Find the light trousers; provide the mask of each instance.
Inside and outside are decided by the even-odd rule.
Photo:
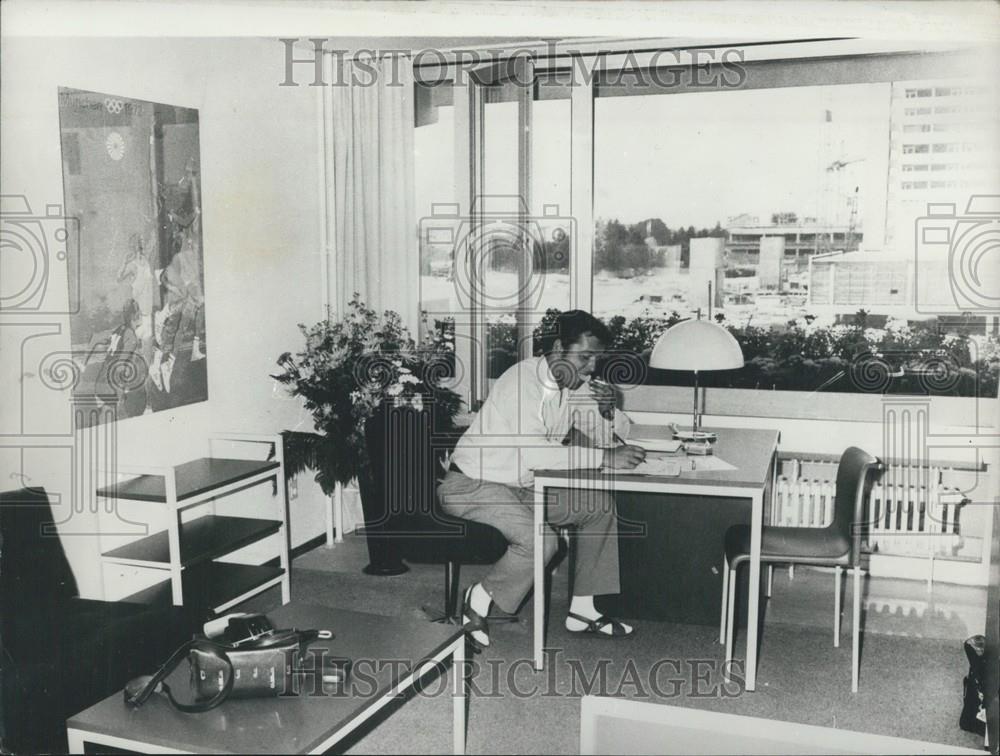
[[[506,612],[515,613],[533,584],[533,526],[534,489],[472,479],[457,471],[449,471],[437,489],[442,510],[452,516],[489,525],[500,531],[508,541],[507,551],[481,583],[497,605]],[[614,498],[610,492],[568,488],[548,490],[546,500],[546,523],[543,541],[545,564],[549,562],[558,549],[557,536],[553,528],[575,526],[575,552],[574,595],[599,595],[620,593],[617,519]]]

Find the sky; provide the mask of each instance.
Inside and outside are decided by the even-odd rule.
[[[849,215],[847,199],[857,185],[864,191],[866,163],[876,165],[888,149],[889,117],[889,88],[886,83],[625,97],[597,98],[595,105],[595,217],[632,222],[658,216],[669,226],[710,227],[742,213],[757,215],[766,224],[772,213],[784,211],[846,223]],[[532,103],[532,213],[541,213],[543,204],[558,205],[563,215],[570,203],[570,101],[557,100]],[[429,213],[431,201],[453,201],[454,147],[450,108],[441,108],[439,123],[416,129],[417,212]],[[485,136],[485,170],[490,193],[517,192],[516,103],[488,104]],[[836,161],[849,163],[838,171],[825,170]]]

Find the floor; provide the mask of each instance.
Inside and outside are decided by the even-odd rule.
[[[718,643],[718,627],[638,622],[636,637],[625,640],[582,638],[565,632],[559,620],[567,605],[567,568],[564,564],[553,576],[548,665],[537,674],[531,667],[531,605],[522,608],[519,623],[494,625],[490,650],[474,658],[469,708],[468,745],[469,753],[577,753],[579,749],[579,697],[587,692],[649,700],[745,715],[849,729],[976,748],[982,740],[958,728],[963,676],[967,670],[961,641],[981,631],[985,620],[985,589],[938,584],[930,595],[922,582],[871,578],[866,590],[866,616],[859,693],[851,694],[850,580],[847,584],[845,621],[839,649],[832,646],[833,576],[829,573],[799,568],[790,580],[786,569],[776,572],[762,635],[757,691],[749,693],[720,679],[722,648]],[[414,564],[405,576],[372,577],[360,572],[368,560],[364,538],[353,534],[332,549],[321,546],[294,560],[292,598],[384,615],[423,617],[422,607],[439,608],[443,600],[443,567]],[[389,708],[392,712],[347,744],[347,753],[440,753],[451,749],[451,689],[442,678]],[[264,611],[278,604],[276,590],[254,599],[253,608]],[[487,567],[465,567],[462,576],[463,586],[479,578]]]
[[[984,631],[986,617],[986,588],[939,583],[929,592],[924,580],[905,580],[890,578],[869,578],[865,592],[865,628],[867,633],[961,640]],[[790,574],[788,568],[780,567],[775,570],[773,583],[774,599],[767,608],[765,622],[830,628],[832,634],[834,577],[831,571],[799,568]],[[343,542],[328,548],[324,545],[307,552],[294,561],[295,568],[355,574],[368,563],[367,545],[362,534],[348,534]],[[432,577],[435,589],[440,590],[441,568],[434,565],[411,564],[411,579]],[[553,593],[560,596],[566,592],[567,578],[564,568],[554,574]],[[470,566],[463,568],[462,584],[466,585],[487,571],[484,567]],[[849,576],[845,576],[845,623],[849,623],[851,588]],[[780,596],[796,587],[793,601],[780,601]],[[399,578],[400,582],[408,582],[405,575]],[[843,630],[849,634],[849,625]]]

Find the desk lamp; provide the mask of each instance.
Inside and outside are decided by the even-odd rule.
[[[739,344],[729,331],[719,324],[706,320],[688,320],[676,324],[665,331],[658,340],[651,354],[649,367],[660,369],[690,371],[694,372],[694,392],[693,431],[698,431],[699,425],[698,400],[698,375],[700,371],[737,369],[744,365],[743,355]]]

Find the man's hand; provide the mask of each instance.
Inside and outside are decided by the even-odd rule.
[[[646,452],[642,447],[625,444],[617,447],[605,450],[604,457],[604,466],[616,469],[633,469],[639,464],[643,462],[646,456]]]
[[[576,427],[572,427],[563,440],[561,444],[565,445],[589,448],[594,448],[597,446],[592,439],[580,431]]]
[[[589,384],[591,394],[598,406],[600,414],[607,420],[613,420],[617,401],[617,397],[615,389],[610,385],[598,379],[592,379]]]

